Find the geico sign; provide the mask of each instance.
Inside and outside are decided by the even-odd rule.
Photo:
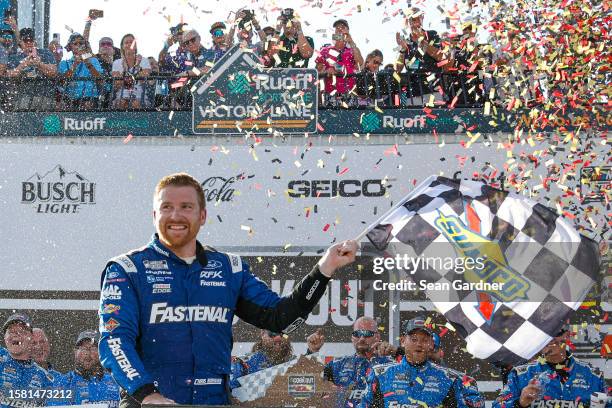
[[[384,128],[424,128],[426,123],[426,116],[422,115],[416,115],[411,118],[406,118],[396,117],[388,115],[383,116],[382,124]]]
[[[368,197],[379,197],[385,195],[386,189],[381,179],[371,179],[367,180],[293,180],[288,183],[289,196],[294,198],[307,197],[326,198],[339,196],[342,197],[357,197],[361,196]]]

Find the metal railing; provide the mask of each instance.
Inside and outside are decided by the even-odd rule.
[[[17,79],[0,78],[0,107],[4,112],[19,111],[148,111],[192,110],[190,89],[199,77],[179,77],[168,74],[157,74],[145,78],[123,77],[75,78],[69,79],[21,78]],[[320,75],[319,109],[367,109],[376,106],[383,109],[396,108],[422,108],[426,106],[441,108],[470,107],[482,107],[486,100],[501,105],[508,92],[499,88],[496,78],[487,78],[477,72],[466,74],[457,73],[409,71],[401,74],[390,71],[381,71],[377,73],[364,72],[342,76]],[[545,89],[544,85],[524,87],[529,91],[516,96],[523,101],[537,103],[538,96],[532,89]],[[343,93],[325,91],[325,85],[328,81],[333,89],[343,83]]]

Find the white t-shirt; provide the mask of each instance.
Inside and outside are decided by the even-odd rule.
[[[114,60],[112,67],[112,72],[123,74],[127,71],[135,75],[137,74],[139,70],[148,69],[150,70],[151,68],[148,58],[145,58],[138,54],[136,58],[137,64],[129,70],[125,65],[124,67],[123,59]],[[117,90],[116,99],[129,98],[138,100],[141,99],[143,90],[143,80],[137,80],[131,89],[124,86]]]

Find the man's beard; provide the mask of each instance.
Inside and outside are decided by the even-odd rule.
[[[253,352],[260,351],[264,353],[268,358],[272,366],[284,363],[290,360],[293,355],[293,350],[292,346],[289,342],[285,341],[281,342],[281,346],[279,349],[275,348],[273,344],[269,346],[264,345],[263,341],[259,340],[253,347]]]

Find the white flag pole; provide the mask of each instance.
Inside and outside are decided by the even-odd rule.
[[[385,219],[392,213],[411,199],[421,194],[425,190],[429,187],[432,182],[437,179],[438,176],[430,176],[413,190],[400,200],[391,208],[380,217],[374,222],[364,229],[354,240],[359,244],[360,242],[370,231],[372,229],[379,224]]]

